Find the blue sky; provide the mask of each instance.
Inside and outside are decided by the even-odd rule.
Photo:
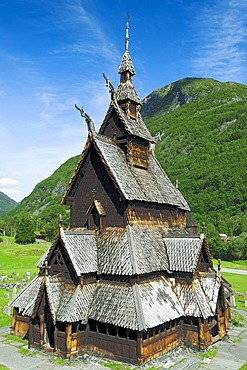
[[[134,82],[137,92],[141,98],[156,89],[184,77],[211,77],[221,81],[234,81],[247,84],[247,2],[242,0],[62,0],[58,1],[42,0],[0,0],[0,191],[19,201],[29,194],[37,183],[52,174],[64,161],[82,151],[87,134],[86,125],[74,107],[75,103],[84,108],[98,128],[109,105],[109,94],[102,76],[103,71],[117,87],[119,80],[118,69],[124,50],[124,45],[126,14],[130,11],[130,42],[129,49],[136,71]]]

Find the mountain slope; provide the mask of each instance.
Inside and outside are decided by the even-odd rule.
[[[2,192],[0,192],[0,215],[2,215],[8,212],[12,209],[16,207],[18,204],[19,203],[12,199]]]
[[[79,155],[69,159],[64,163],[49,177],[37,184],[29,196],[25,197],[17,207],[0,218],[0,225],[4,225],[7,231],[11,228],[15,228],[19,218],[24,214],[31,216],[35,225],[36,232],[45,234],[51,241],[56,231],[58,217],[61,213],[64,223],[64,227],[69,227],[69,216],[68,207],[60,205],[61,200],[73,172],[79,159]]]
[[[146,103],[141,110],[145,122],[153,135],[159,134],[160,140],[156,146],[156,156],[172,181],[179,181],[179,188],[189,203],[196,218],[200,222],[205,221],[217,227],[219,232],[226,233],[233,232],[234,225],[227,224],[231,217],[246,214],[247,206],[247,191],[246,187],[247,167],[247,86],[236,83],[223,83],[210,79],[198,79],[188,78],[176,82],[155,91],[146,98]]]

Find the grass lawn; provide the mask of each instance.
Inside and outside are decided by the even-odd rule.
[[[221,261],[221,267],[224,268],[236,269],[243,270],[247,270],[247,260],[238,260],[234,261]],[[213,264],[216,268],[218,264],[218,260],[214,259],[213,260]]]
[[[247,311],[247,308],[245,308],[245,305],[243,293],[247,291],[247,275],[242,275],[229,273],[223,272],[222,275],[231,285],[231,287],[233,290],[235,294],[235,296],[236,304],[239,309]],[[242,293],[243,294],[238,294],[238,293]]]
[[[11,326],[11,316],[7,316],[3,313],[3,309],[10,301],[12,297],[12,292],[11,283],[17,283],[29,281],[27,274],[28,271],[30,274],[30,279],[32,279],[34,275],[38,273],[38,269],[35,265],[39,259],[48,248],[51,244],[45,242],[41,244],[37,243],[25,245],[19,245],[14,242],[14,238],[8,237],[3,237],[3,241],[0,245],[0,271],[1,279],[0,284],[8,284],[11,288],[0,288],[0,327],[5,326]],[[7,293],[9,296],[7,299],[5,296]]]
[[[3,277],[5,275],[10,276],[17,273],[21,276],[25,275],[28,270],[32,274],[38,271],[35,265],[38,260],[49,247],[50,243],[45,242],[41,244],[37,243],[32,244],[22,245],[14,243],[14,238],[8,237],[3,237],[4,241],[3,243],[0,243],[0,272]]]

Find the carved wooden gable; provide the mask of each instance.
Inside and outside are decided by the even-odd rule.
[[[78,278],[76,276],[75,270],[73,269],[71,261],[61,241],[59,240],[52,253],[48,263],[49,275],[53,276],[54,275],[58,275],[68,281],[72,281],[77,282]]]

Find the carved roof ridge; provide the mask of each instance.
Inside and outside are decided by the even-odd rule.
[[[128,224],[126,228],[127,230],[127,237],[130,254],[130,258],[133,272],[133,274],[138,274],[138,265],[137,265],[135,253],[133,240],[131,232],[131,226],[129,225]]]
[[[133,291],[133,294],[135,305],[137,317],[138,326],[139,331],[147,330],[147,328],[145,320],[145,316],[144,316],[142,304],[140,295],[139,288],[138,284],[134,283],[132,287]]]

